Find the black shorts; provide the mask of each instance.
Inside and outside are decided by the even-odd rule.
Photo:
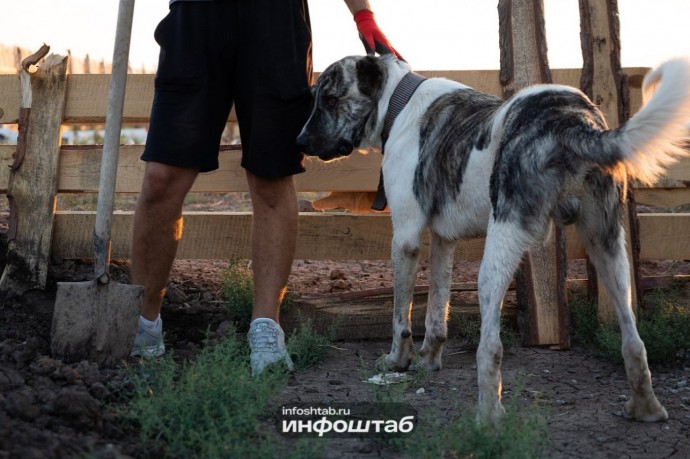
[[[234,101],[243,147],[242,166],[255,175],[267,178],[279,178],[303,172],[302,155],[296,144],[296,138],[307,118],[311,102],[310,87],[312,83],[311,34],[306,0],[217,0],[208,2],[176,2],[155,30],[155,38],[161,48],[148,136],[142,159],[182,167],[199,168],[202,172],[218,169],[218,153],[221,136]]]

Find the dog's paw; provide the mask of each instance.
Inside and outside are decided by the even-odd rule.
[[[429,346],[425,343],[419,351],[419,359],[415,362],[414,366],[424,371],[439,371],[442,367],[442,358],[443,345]]]
[[[623,413],[625,418],[641,422],[662,422],[668,420],[668,414],[666,410],[653,395],[650,399],[646,400],[632,399],[627,401],[624,406]]]
[[[430,361],[427,359],[422,358],[417,361],[409,366],[409,371],[422,372],[431,372],[440,371],[442,367],[440,363],[434,361]]]
[[[389,354],[384,354],[377,360],[376,364],[376,368],[380,371],[407,371],[411,363],[411,359],[407,358],[397,359]]]

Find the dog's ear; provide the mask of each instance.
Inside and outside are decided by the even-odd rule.
[[[358,88],[361,93],[367,96],[373,96],[381,89],[384,75],[382,65],[377,57],[369,56],[365,56],[357,61],[356,66]]]

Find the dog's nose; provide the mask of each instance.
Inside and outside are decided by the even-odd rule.
[[[351,142],[344,141],[338,144],[337,150],[340,155],[345,156],[349,155],[352,151],[354,147]]]
[[[302,133],[300,133],[296,139],[296,144],[298,148],[301,152],[305,152],[307,147],[307,137],[303,131]]]

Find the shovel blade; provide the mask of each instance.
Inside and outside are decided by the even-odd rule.
[[[58,287],[51,331],[51,351],[54,357],[69,362],[88,360],[97,363],[101,366],[110,366],[127,357],[132,349],[143,299],[143,286],[120,284],[111,279],[105,284],[101,284],[96,280],[81,282],[70,282],[58,283]]]

